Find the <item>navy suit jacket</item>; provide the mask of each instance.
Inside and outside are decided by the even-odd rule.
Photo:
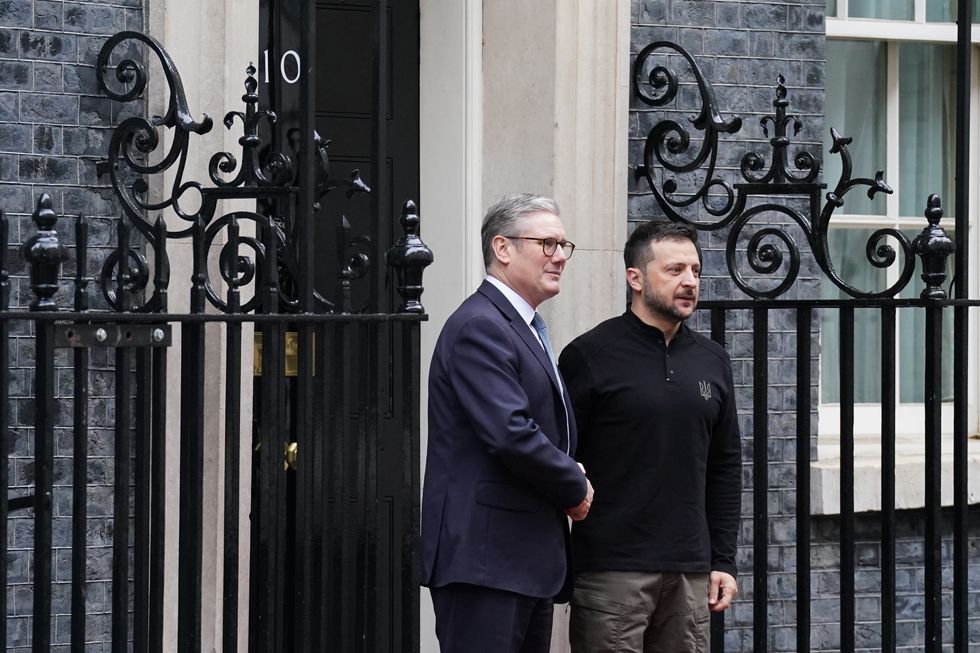
[[[570,455],[566,453],[566,397],[563,403],[554,369],[540,343],[509,301],[491,283],[484,281],[476,293],[467,298],[447,321],[436,344],[429,375],[429,422],[427,459],[422,502],[422,583],[433,588],[459,582],[516,592],[531,597],[550,598],[562,591],[568,569],[566,508],[577,506],[586,495],[586,480],[574,460],[575,436],[574,415],[568,415]]]

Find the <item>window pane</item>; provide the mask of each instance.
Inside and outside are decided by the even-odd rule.
[[[956,13],[956,0],[927,0],[926,19],[929,22],[954,22]]]
[[[907,308],[898,310],[899,348],[899,401],[903,403],[921,403],[924,399],[924,383],[926,344],[925,339],[925,310],[921,308]],[[953,389],[953,308],[946,308],[943,312],[942,347],[942,401],[952,401]],[[917,258],[917,268],[912,280],[900,296],[904,298],[917,298],[924,286],[921,276],[921,260]],[[945,288],[949,289],[949,281],[953,276],[955,265],[955,255],[947,257]],[[912,240],[918,235],[919,231],[907,230],[906,235]],[[952,239],[953,233],[949,230],[948,234]]]
[[[914,20],[914,0],[849,0],[849,17],[900,20]]]
[[[856,309],[854,323],[854,383],[856,403],[871,403],[880,401],[880,352],[881,330],[880,311],[873,309]],[[882,290],[886,285],[886,271],[870,265],[866,257],[866,245],[873,229],[831,229],[828,235],[828,242],[831,260],[840,277],[849,284],[865,291]],[[840,352],[840,325],[839,308],[820,309],[821,317],[821,400],[825,403],[836,403],[840,401],[839,368]],[[824,298],[848,298],[846,294],[825,278],[822,283],[822,293]]]
[[[896,190],[899,194],[900,213],[904,216],[923,216],[928,194],[935,193],[941,194],[945,216],[952,219],[955,152],[954,132],[955,124],[955,47],[950,45],[907,43],[899,45],[899,69],[900,174]]]
[[[875,171],[884,169],[886,165],[886,47],[884,43],[858,41],[836,40],[828,43],[826,51],[826,79],[834,81],[828,84],[825,100],[824,167],[823,179],[829,190],[834,189],[841,172],[840,156],[828,154],[831,146],[830,127],[836,128],[843,136],[849,136],[854,139],[848,147],[856,176],[873,176]],[[886,208],[884,194],[872,200],[859,188],[845,195],[845,205],[837,210],[838,214],[884,215]]]
[[[958,11],[957,4],[957,0],[928,0],[927,7],[927,14],[926,19],[930,22],[955,22]],[[972,22],[976,23],[980,21],[980,3],[974,0]]]
[[[828,0],[827,4],[826,15],[828,17],[837,17],[837,0]]]

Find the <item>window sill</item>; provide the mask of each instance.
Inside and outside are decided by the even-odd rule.
[[[896,436],[895,492],[895,509],[923,508],[925,503],[924,439],[921,434],[904,434]],[[817,459],[811,463],[811,515],[834,515],[840,513],[841,464],[839,438],[822,435],[817,439]],[[879,435],[855,436],[854,455],[854,512],[880,511],[881,507],[881,451]],[[953,443],[951,433],[942,436],[941,501],[943,506],[953,506]],[[980,503],[980,439],[973,437],[968,442],[968,500],[970,504]]]

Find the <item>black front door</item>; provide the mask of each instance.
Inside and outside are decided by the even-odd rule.
[[[417,388],[418,335],[375,323],[353,321],[315,332],[315,414],[313,436],[299,436],[295,379],[284,379],[290,440],[298,443],[297,464],[315,472],[288,471],[280,519],[252,508],[253,547],[259,547],[259,560],[277,559],[284,571],[281,605],[271,616],[279,625],[277,651],[416,651],[418,647],[418,586],[416,564],[418,473]],[[314,217],[316,290],[340,312],[388,312],[396,308],[394,280],[387,278],[384,254],[402,232],[398,220],[403,201],[419,197],[419,9],[417,0],[311,0],[316,7],[316,132],[329,143],[329,189]],[[274,148],[295,151],[306,144],[299,134],[299,89],[303,82],[298,30],[300,7],[296,0],[262,0],[259,70],[260,93],[279,119],[269,132]],[[273,590],[256,582],[271,575],[252,571],[252,631],[266,616],[257,612],[255,598]],[[371,192],[350,193],[354,170]],[[280,471],[256,469],[257,479]],[[274,547],[281,551],[270,556],[262,547]],[[261,482],[252,491],[264,492]]]
[[[369,238],[373,249],[383,253],[400,234],[398,220],[402,202],[419,196],[419,0],[311,0],[315,3],[317,24],[316,83],[316,131],[329,142],[329,175],[333,189],[322,198],[315,222],[317,245],[317,291],[340,307],[343,263],[366,247],[359,238]],[[274,132],[274,140],[293,149],[298,143],[300,69],[299,38],[296,27],[300,11],[296,0],[262,0],[259,77],[266,91],[262,96],[280,117]],[[353,312],[389,309],[394,293],[391,283],[385,279],[381,262],[372,261],[360,277],[351,281]],[[347,183],[355,169],[372,192],[349,195]]]

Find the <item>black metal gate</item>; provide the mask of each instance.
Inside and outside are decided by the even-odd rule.
[[[357,174],[341,182],[328,177],[327,143],[315,137],[293,157],[263,144],[261,123],[275,124],[276,114],[260,109],[255,67],[247,68],[243,111],[227,113],[223,123],[230,129],[241,121],[240,155],[219,151],[209,161],[209,185],[183,179],[191,136],[211,130],[211,118],[196,119],[187,105],[179,74],[160,43],[138,32],[121,32],[108,40],[98,56],[97,75],[102,91],[119,103],[138,101],[148,84],[146,68],[152,58],[162,66],[170,95],[166,115],[147,120],[139,115],[121,121],[99,172],[108,175],[122,210],[115,247],[92,249],[85,217],[76,218],[73,231],[53,212],[50,196],[42,195],[33,216],[35,230],[22,247],[23,263],[7,259],[9,221],[0,214],[0,450],[10,451],[10,343],[16,343],[20,361],[32,360],[33,491],[0,502],[0,579],[7,580],[8,515],[33,508],[32,634],[7,641],[7,593],[0,593],[0,644],[45,652],[58,645],[82,652],[88,642],[111,642],[112,651],[163,651],[166,621],[176,612],[177,639],[167,650],[198,651],[202,648],[203,565],[221,565],[221,650],[239,649],[240,577],[249,578],[248,651],[410,651],[418,649],[419,335],[423,270],[433,258],[419,237],[419,215],[411,200],[401,206],[401,235],[389,249],[341,219],[335,243],[339,266],[333,287],[321,293],[314,286],[313,220],[326,192],[340,188],[350,195],[371,192]],[[86,614],[91,565],[89,510],[111,496],[108,526],[112,610],[106,628]],[[93,412],[112,416],[110,490],[92,485]],[[30,311],[11,309],[9,271],[25,269],[21,299],[31,295]],[[167,502],[168,449],[179,448],[179,502]],[[53,591],[55,556],[71,563],[70,598]],[[206,525],[222,532],[223,556],[210,560],[203,541]],[[251,496],[250,532],[239,532],[241,496]],[[254,200],[256,207],[221,212],[223,200]],[[297,133],[314,135],[312,111],[303,111]],[[360,278],[379,280],[388,290],[357,292]],[[175,242],[188,246],[189,262],[173,267]],[[251,483],[239,475],[241,456],[251,450]],[[165,585],[177,584],[177,605],[165,605]],[[187,293],[188,311],[171,311],[175,295]],[[71,458],[71,472],[56,466],[55,449]],[[71,533],[59,532],[53,514],[70,518]],[[210,474],[223,496],[208,495],[204,481]],[[206,506],[222,518],[218,525],[205,524]],[[75,270],[73,284],[60,278],[65,262]],[[167,558],[176,553],[176,576],[166,576]],[[0,465],[0,487],[10,487],[7,464]],[[168,395],[179,397],[179,418],[168,407]],[[166,537],[177,531],[178,550],[167,550]],[[253,371],[245,369],[254,332]],[[247,539],[249,569],[239,563]],[[31,335],[29,348],[11,335]],[[113,405],[99,403],[109,389]]]
[[[633,96],[638,102],[666,113],[649,131],[635,177],[646,182],[664,218],[690,223],[702,232],[728,231],[722,238],[724,258],[734,295],[748,299],[714,299],[700,303],[712,338],[751,364],[751,376],[742,382],[751,389],[751,404],[739,407],[751,416],[751,432],[745,433],[751,504],[742,538],[742,601],[751,602],[751,620],[739,604],[726,615],[712,615],[712,650],[894,650],[911,645],[939,653],[946,630],[956,651],[974,650],[967,588],[977,557],[971,552],[967,474],[968,309],[980,304],[967,296],[967,145],[969,61],[967,3],[961,3],[957,135],[958,182],[955,245],[939,224],[942,216],[938,195],[926,201],[924,229],[913,239],[894,227],[875,230],[865,244],[866,264],[878,269],[896,266],[895,281],[883,289],[863,290],[850,284],[838,271],[828,237],[834,211],[844,205],[847,192],[892,193],[879,171],[874,178],[854,178],[847,147],[851,140],[832,130],[834,154],[841,156],[843,174],[831,185],[819,183],[820,160],[808,152],[792,153],[792,139],[801,129],[801,119],[788,113],[789,100],[782,76],[778,79],[772,113],[760,121],[771,150],[765,155],[751,151],[722,173],[719,161],[719,137],[740,131],[742,118],[721,115],[712,88],[692,56],[677,44],[664,41],[651,43],[638,53],[633,64]],[[902,618],[919,628],[897,629],[896,566],[896,437],[897,425],[896,324],[898,314],[921,316],[924,327],[915,356],[923,362],[924,509],[905,520],[921,521],[922,580],[915,593],[917,601],[904,606]],[[824,518],[832,535],[821,535],[833,552],[839,587],[813,586],[814,529],[811,508],[811,468],[815,429],[816,357],[820,333],[815,321],[821,313],[835,315],[840,350],[834,361],[839,389],[840,502],[838,516]],[[864,519],[874,523],[880,560],[857,561],[855,498],[855,327],[862,313],[874,313],[881,326],[873,335],[881,344],[877,372],[880,391],[880,511]],[[781,542],[795,544],[795,558],[777,585],[769,571],[775,529],[770,516],[771,451],[782,440],[795,450],[794,532],[779,532]],[[953,420],[953,503],[944,516],[941,488],[944,321],[953,316],[952,355],[944,360],[952,378]],[[796,242],[801,239],[811,254],[810,274],[838,288],[841,299],[816,299],[797,289],[805,256]],[[795,343],[794,370],[773,366],[770,355],[775,323]],[[790,420],[771,420],[771,374],[791,389]],[[772,595],[795,602],[795,624],[776,634],[771,627]],[[815,598],[833,600],[840,629],[833,635],[810,619]],[[871,597],[881,610],[876,622],[858,627],[857,599]],[[700,113],[684,118],[674,103],[683,93],[700,99]],[[917,297],[900,298],[916,271],[916,255],[921,259],[922,290]],[[858,565],[875,578],[871,586],[856,586]],[[955,253],[955,278],[947,279],[947,257]],[[746,630],[745,637],[726,638],[726,631]],[[955,300],[948,296],[946,284],[955,289]],[[742,177],[732,185],[730,174]]]

